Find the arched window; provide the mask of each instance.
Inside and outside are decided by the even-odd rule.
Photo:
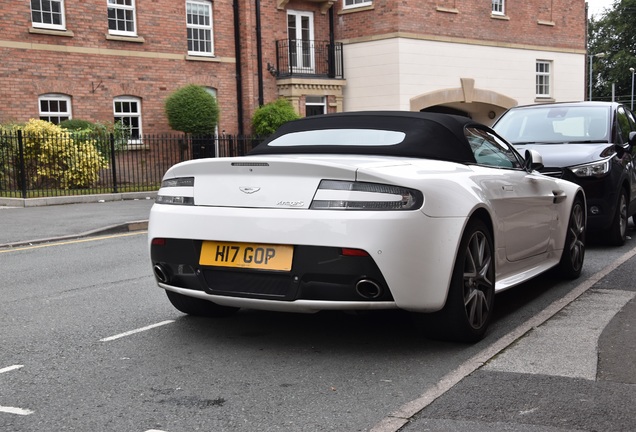
[[[129,96],[120,96],[113,99],[113,106],[114,120],[115,124],[119,123],[125,130],[128,134],[128,144],[137,144],[141,143],[142,135],[142,123],[141,100],[140,98]]]
[[[71,101],[70,96],[59,94],[45,94],[38,97],[39,106],[39,119],[49,121],[55,124],[59,124],[61,122],[72,118]]]

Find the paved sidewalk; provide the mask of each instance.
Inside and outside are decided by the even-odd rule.
[[[146,229],[150,209],[154,202],[155,192],[122,194],[125,199],[109,200],[108,196],[93,196],[92,202],[86,202],[87,197],[77,197],[77,201],[83,202],[69,203],[69,197],[63,197],[57,200],[50,198],[33,206],[27,199],[27,204],[22,200],[5,201],[4,205],[0,205],[0,247],[15,246],[46,241],[54,239],[81,237],[97,233],[118,232],[141,229]]]

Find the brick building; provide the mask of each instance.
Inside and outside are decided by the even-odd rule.
[[[0,96],[0,123],[39,117],[55,121],[70,118],[107,122],[122,118],[137,134],[170,132],[163,107],[166,96],[185,84],[201,84],[216,96],[220,107],[219,132],[250,134],[250,118],[257,107],[280,96],[290,99],[300,115],[366,109],[433,110],[460,111],[486,123],[510,106],[541,101],[582,100],[585,94],[586,8],[583,0],[280,0],[0,0]]]

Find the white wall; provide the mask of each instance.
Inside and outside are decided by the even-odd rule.
[[[409,110],[409,102],[412,97],[441,89],[461,87],[460,78],[474,78],[476,89],[493,91],[514,99],[521,105],[535,103],[535,65],[537,60],[549,60],[553,61],[552,88],[552,99],[559,101],[576,101],[585,99],[585,54],[542,51],[525,49],[474,45],[402,38],[389,39],[349,44],[344,46],[344,68],[347,84],[344,89],[344,111],[389,109]]]

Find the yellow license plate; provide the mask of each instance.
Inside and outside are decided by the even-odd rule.
[[[201,265],[255,269],[273,270],[280,271],[291,271],[293,253],[293,246],[287,245],[257,244],[224,242],[204,241],[202,245],[199,264]]]

